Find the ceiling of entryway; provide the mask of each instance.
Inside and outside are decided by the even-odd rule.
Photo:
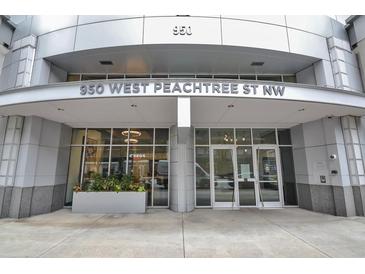
[[[0,108],[0,115],[21,115],[28,116],[33,115],[64,123],[72,127],[123,127],[127,126],[150,127],[168,127],[177,123],[177,97],[131,97],[129,98],[109,98],[66,100],[15,105]],[[234,98],[192,97],[191,102],[191,122],[194,127],[291,127],[298,124],[330,116],[357,115],[365,115],[365,110],[356,108],[335,105],[294,101],[262,99]]]
[[[318,60],[317,59],[300,55],[256,48],[236,47],[230,46],[169,44],[171,45],[154,45],[132,46],[105,48],[75,52],[49,57],[47,59],[68,72],[83,73],[145,73],[149,74],[168,73],[172,73],[195,74],[199,73],[218,74],[262,74],[266,73],[289,74],[295,73],[307,67]],[[98,62],[102,60],[112,61],[114,65],[104,66]],[[251,66],[252,62],[264,62],[263,66]]]

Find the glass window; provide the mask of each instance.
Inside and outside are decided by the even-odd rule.
[[[233,129],[219,128],[215,128],[217,129],[211,129],[211,144],[234,144],[234,136]]]
[[[154,129],[153,128],[149,128],[143,129],[133,128],[135,129],[130,129],[129,134],[129,141],[130,145],[150,144],[153,144],[153,133]]]
[[[253,143],[256,144],[276,144],[276,140],[275,129],[253,129]]]
[[[107,128],[108,129],[88,129],[87,134],[87,144],[89,145],[106,144],[110,144],[111,129]]]
[[[238,178],[245,180],[239,182],[239,198],[241,206],[252,206],[256,205],[254,181],[248,180],[249,179],[254,178],[253,168],[252,149],[251,147],[237,147],[237,158]]]
[[[296,77],[295,75],[284,75],[283,77],[283,81],[286,82],[295,83],[297,82]]]
[[[290,129],[278,129],[278,137],[279,145],[291,145],[291,138]]]
[[[196,161],[195,165],[196,179],[196,206],[211,206],[210,187],[210,170],[209,151],[209,147],[196,147],[195,152],[196,150]]]
[[[108,79],[124,79],[124,75],[122,74],[108,74]]]
[[[85,138],[85,129],[73,129],[72,132],[72,144],[84,144]]]
[[[93,174],[99,174],[104,177],[108,176],[109,154],[109,146],[85,146],[85,155],[84,172],[83,185],[83,189],[87,189],[90,182],[91,182],[92,178],[91,178]]]
[[[112,144],[119,145],[127,145],[128,143],[128,129],[126,128],[114,128],[113,131],[113,137]]]
[[[80,74],[71,74],[67,75],[67,82],[78,81],[80,81]]]
[[[72,204],[73,192],[73,187],[80,184],[81,177],[82,155],[83,151],[83,147],[72,147],[71,150],[69,164],[68,178],[67,185],[67,190],[66,194],[65,203],[66,206],[71,206]]]
[[[251,130],[249,129],[236,129],[236,144],[239,145],[251,145]]]
[[[114,146],[112,147],[111,156],[110,171],[110,175],[112,175],[116,176],[120,179],[125,173],[126,175],[127,154],[127,146]]]
[[[169,140],[169,129],[165,128],[160,129],[156,128],[155,131],[155,144],[158,144],[167,145]]]
[[[195,144],[198,145],[209,145],[209,129],[205,128],[196,128],[195,131]]]
[[[298,205],[297,196],[294,165],[293,158],[292,148],[290,147],[280,147],[281,162],[282,172],[283,190],[284,194],[284,201],[285,205]]]
[[[237,147],[237,158],[238,178],[241,179],[245,179],[254,178],[253,170],[252,149],[251,147]]]
[[[152,189],[151,185],[152,177],[153,155],[153,146],[130,146],[129,150],[128,161],[128,173],[133,175],[135,183],[139,183],[144,184],[148,194],[148,206],[151,206],[151,193]]]
[[[168,146],[157,146],[155,148],[154,169],[154,173],[153,196],[153,206],[168,206]]]
[[[240,79],[247,80],[256,80],[256,75],[240,75]]]
[[[214,75],[214,78],[217,79],[237,79],[239,78],[238,75],[226,75],[222,74],[224,75]]]
[[[102,80],[106,79],[106,74],[82,74],[81,80],[83,81],[90,80]]]
[[[258,75],[257,78],[257,80],[268,81],[273,81],[282,82],[282,80],[281,75]]]

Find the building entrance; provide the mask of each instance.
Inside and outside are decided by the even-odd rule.
[[[282,130],[260,129],[231,129],[196,129],[195,158],[195,194],[197,207],[229,208],[250,207],[281,207],[285,205],[290,205],[291,194],[287,191],[287,196],[284,195],[284,190],[296,183],[291,180],[292,165],[287,164],[292,162],[290,145],[280,145],[284,143]],[[282,162],[288,165],[282,173]]]
[[[211,184],[211,196],[213,208],[228,208],[251,207],[278,207],[282,206],[281,176],[280,172],[277,149],[275,146],[253,146],[249,153],[247,148],[242,150],[229,145],[213,145],[210,150],[211,176],[210,180]]]

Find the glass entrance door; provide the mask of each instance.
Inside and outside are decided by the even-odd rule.
[[[255,163],[255,168],[257,187],[257,199],[259,202],[258,206],[267,207],[282,207],[282,196],[281,177],[279,165],[280,161],[278,161],[277,157],[278,153],[276,147],[266,146],[258,146],[254,148],[256,157],[254,157]]]
[[[211,152],[211,164],[212,176],[211,180],[212,186],[212,195],[213,207],[230,207],[235,208],[239,206],[237,194],[237,171],[235,159],[236,159],[235,154],[234,156],[235,151],[233,147],[226,147],[212,147]]]

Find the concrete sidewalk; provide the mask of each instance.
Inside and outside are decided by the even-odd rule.
[[[70,210],[65,209],[49,214],[36,216],[21,220],[7,219],[0,219],[0,257],[365,257],[365,218],[360,217],[344,218],[316,213],[296,208],[272,209],[273,210],[245,209],[237,211],[228,211],[205,209],[197,209],[190,213],[176,213],[169,210],[150,209],[147,214],[100,215],[72,214]]]

